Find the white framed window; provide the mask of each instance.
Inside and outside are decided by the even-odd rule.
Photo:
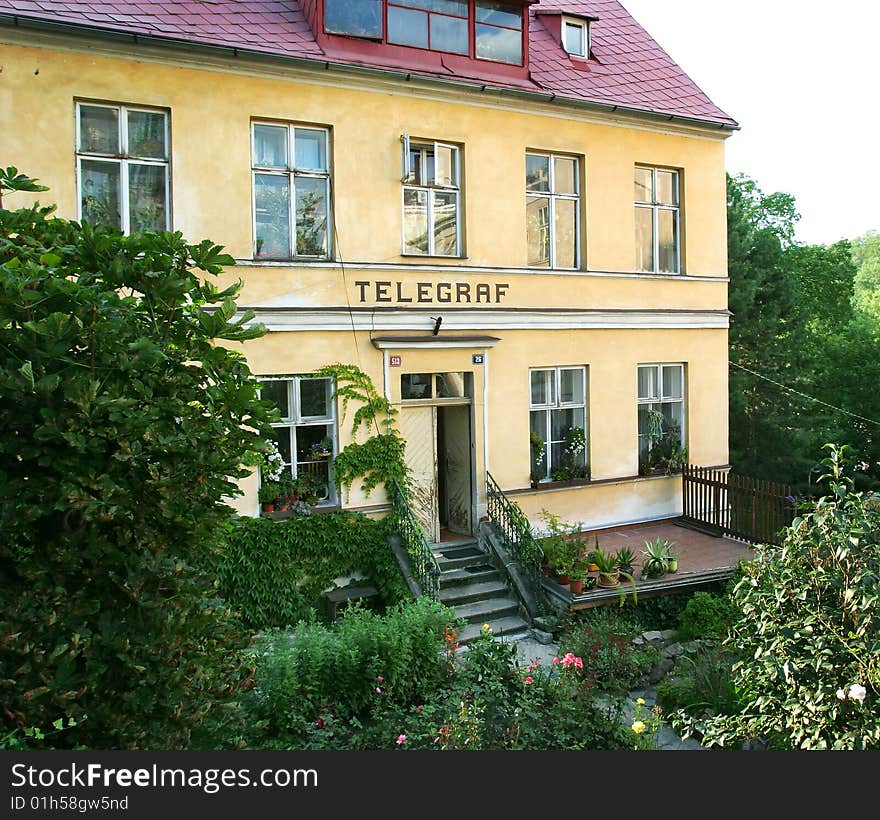
[[[641,473],[646,468],[653,468],[659,462],[684,449],[686,440],[685,419],[685,364],[669,364],[644,364],[638,366],[637,388],[638,392],[638,450]]]
[[[530,387],[530,420],[531,476],[533,480],[565,480],[589,477],[587,422],[587,369],[583,366],[536,368],[529,371]]]
[[[403,254],[438,256],[461,256],[461,219],[460,148],[447,143],[411,140],[407,134],[402,137],[403,149]]]
[[[127,234],[139,231],[164,231],[170,229],[169,118],[167,111],[153,108],[78,101],[76,105],[76,150],[78,193],[78,219],[92,224],[117,227]]]
[[[327,258],[330,254],[330,203],[329,130],[318,126],[254,122],[252,126],[252,157],[255,257],[272,259]]]
[[[563,46],[566,52],[572,55],[587,58],[590,54],[590,48],[589,25],[587,21],[564,17],[562,19],[562,38]]]
[[[574,157],[551,154],[526,153],[527,266],[569,269],[579,268],[580,242],[580,227],[579,160]]]
[[[259,379],[261,398],[272,400],[279,408],[281,421],[273,423],[274,439],[284,465],[284,474],[301,487],[312,486],[320,503],[333,503],[336,497],[332,474],[332,463],[337,450],[336,418],[332,379],[306,376],[285,377],[264,377]]]
[[[653,167],[635,166],[635,218],[637,269],[642,272],[665,273],[680,273],[680,175],[678,171]]]

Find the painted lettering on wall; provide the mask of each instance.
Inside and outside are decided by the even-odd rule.
[[[418,282],[414,283],[385,280],[354,282],[359,291],[359,302],[366,303],[370,298],[377,303],[404,304],[412,303],[417,304],[499,304],[507,294],[509,287],[508,283],[426,282]]]

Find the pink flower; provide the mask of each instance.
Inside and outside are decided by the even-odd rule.
[[[554,665],[559,664],[560,660],[558,657],[554,657],[552,661]]]
[[[419,705],[417,708],[418,713],[423,711],[423,706]]]
[[[384,678],[380,675],[381,676],[377,676],[376,680],[379,682],[383,682],[384,680]]]
[[[377,687],[376,686],[375,691],[378,695],[379,694],[382,692],[381,688]]]
[[[533,683],[533,679],[531,676],[527,676],[523,679],[525,684],[529,684]]]
[[[576,656],[575,661],[575,666],[578,668],[583,668],[583,663],[582,658]]]
[[[396,742],[398,746],[402,745],[406,741],[407,737],[405,734],[401,734],[397,737]]]

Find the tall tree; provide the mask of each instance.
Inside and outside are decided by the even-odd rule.
[[[244,341],[264,332],[234,317],[238,285],[220,292],[209,279],[234,261],[209,241],[189,245],[178,233],[131,234],[53,218],[53,206],[0,211],[0,532],[0,718],[13,726],[45,728],[64,715],[78,722],[60,743],[101,748],[176,748],[198,743],[199,734],[229,716],[228,699],[244,679],[243,636],[199,566],[218,545],[233,512],[222,500],[238,491],[233,478],[245,475],[244,459],[261,445],[270,417],[243,356],[215,340]],[[0,172],[0,188],[36,190],[12,168]]]
[[[730,460],[736,470],[746,475],[785,482],[800,474],[806,477],[813,460],[804,458],[803,406],[791,394],[773,384],[797,385],[801,379],[805,324],[798,297],[798,282],[786,260],[786,251],[792,246],[795,224],[799,217],[792,196],[779,193],[765,195],[751,179],[741,175],[727,178],[728,210],[729,304],[732,315],[730,333]]]

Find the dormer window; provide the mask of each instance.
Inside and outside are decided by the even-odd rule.
[[[590,54],[589,31],[589,22],[585,20],[580,20],[564,17],[562,21],[562,40],[565,51],[574,56],[588,58]]]
[[[381,39],[383,35],[383,0],[325,0],[325,28],[328,33],[342,34],[354,36]]]
[[[326,33],[375,40],[396,46],[404,46],[519,66],[523,65],[524,33],[524,0],[522,4],[484,0],[325,0],[324,29]]]

